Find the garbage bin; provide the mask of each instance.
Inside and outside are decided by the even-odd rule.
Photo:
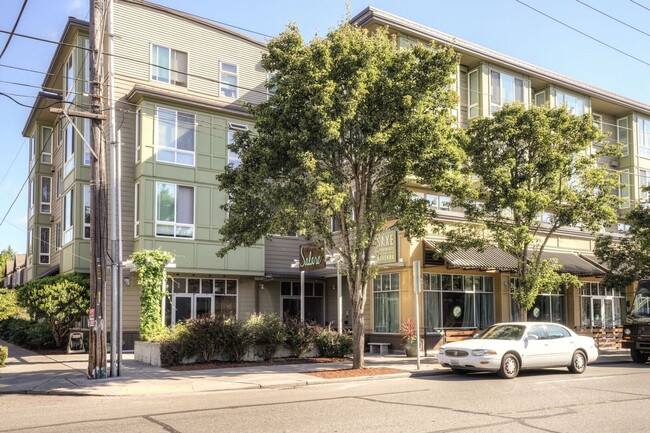
[[[84,337],[82,332],[69,332],[69,339],[67,349],[67,354],[76,353],[85,353],[84,339],[82,338]]]

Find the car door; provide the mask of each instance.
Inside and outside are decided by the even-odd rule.
[[[550,324],[546,325],[548,337],[548,346],[550,350],[554,366],[565,366],[569,364],[576,347],[575,339],[567,329],[562,326],[554,324]]]
[[[536,368],[548,366],[552,361],[551,355],[548,349],[548,342],[546,330],[544,325],[539,324],[535,325],[530,325],[524,337],[524,348],[522,352],[522,368]]]

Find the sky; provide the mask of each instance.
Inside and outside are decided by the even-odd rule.
[[[650,0],[338,0],[240,0],[233,2],[206,0],[155,0],[159,4],[223,23],[273,36],[282,31],[290,21],[297,24],[307,41],[317,35],[323,36],[346,18],[347,8],[353,16],[370,5],[456,37],[511,56],[575,79],[650,105],[650,15]],[[30,111],[0,94],[0,251],[10,245],[18,253],[26,250],[27,194],[28,145],[21,133]],[[14,66],[46,72],[56,46],[15,36],[0,61],[0,92],[11,95],[22,104],[31,106],[43,80],[43,74],[18,71],[5,66]],[[17,29],[17,33],[58,41],[69,16],[88,20],[89,0],[29,0]],[[24,0],[1,0],[0,30],[11,31]],[[8,35],[0,33],[0,47],[4,47]],[[263,40],[264,36],[250,33],[252,37]]]

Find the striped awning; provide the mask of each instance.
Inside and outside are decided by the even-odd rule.
[[[558,272],[567,273],[579,276],[605,276],[605,269],[573,253],[547,252],[546,251],[542,253],[542,259],[549,259],[553,258],[557,259],[561,267]]]
[[[472,248],[460,250],[444,254],[443,258],[447,267],[452,268],[488,270],[496,270],[504,272],[511,272],[517,270],[517,259],[512,255],[492,245],[487,245],[484,249],[480,250],[476,248]],[[437,251],[434,241],[424,239],[425,248]]]

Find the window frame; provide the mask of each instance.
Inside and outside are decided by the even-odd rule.
[[[139,208],[140,186],[140,182],[136,182],[134,186],[134,237],[137,238],[140,236],[140,229]]]
[[[468,119],[472,119],[480,115],[480,81],[479,68],[475,68],[467,73],[468,85]],[[476,77],[475,89],[472,88],[472,75],[473,73]],[[473,98],[473,95],[475,95],[475,102],[472,102]]]
[[[41,145],[42,149],[40,160],[41,158],[41,163],[52,165],[52,140],[54,132],[52,127],[42,126],[40,128],[40,133]],[[45,133],[46,130],[49,130],[49,138],[47,139],[45,138],[46,134]],[[47,151],[49,146],[49,152]]]
[[[650,118],[638,116],[637,121],[637,140],[638,156],[646,158],[650,158]]]
[[[74,170],[75,164],[75,150],[76,134],[71,122],[67,121],[65,125],[64,132],[64,177],[66,177]]]
[[[36,130],[34,129],[30,135],[28,139],[29,141],[29,158],[30,156],[29,165],[29,169],[33,168],[36,162]]]
[[[64,194],[64,200],[62,208],[62,222],[63,220],[62,229],[62,245],[64,246],[73,241],[74,239],[74,193],[72,189],[71,189]]]
[[[84,183],[83,188],[83,224],[83,232],[82,239],[90,239],[91,212],[91,192],[90,185]]]
[[[630,138],[629,118],[626,116],[616,120],[616,134],[617,142],[623,144],[623,147],[621,148],[621,152],[623,156],[627,156],[629,153],[630,142],[629,138]],[[622,141],[621,139],[623,135],[622,132],[625,131],[625,141]],[[625,126],[622,126],[623,121],[625,124]]]
[[[31,219],[35,214],[35,187],[36,181],[35,183],[34,179],[30,178],[29,182],[28,193],[29,199],[28,204],[29,202],[28,213],[28,219]]]
[[[619,170],[619,178],[618,195],[623,201],[620,205],[620,209],[625,209],[630,208],[631,204],[631,197],[630,193],[632,186],[631,177],[629,169]],[[622,180],[625,175],[627,177],[627,181]],[[627,194],[623,194],[626,190]]]
[[[397,334],[400,330],[401,319],[400,315],[401,311],[400,280],[400,272],[390,272],[386,273],[378,274],[372,282],[373,292],[373,301],[372,305],[373,309],[373,321],[372,325],[373,333],[388,334]],[[391,298],[396,295],[397,299],[396,314],[397,322],[393,324],[394,328],[389,327],[392,324],[385,324],[381,327],[378,326],[378,312],[376,306],[377,302],[388,302],[386,309],[394,307],[394,305],[390,305]],[[388,289],[385,289],[383,283],[377,285],[378,281],[383,280],[385,276],[389,283]],[[397,282],[397,286],[393,288],[393,280],[396,276]],[[383,299],[385,295],[388,295],[387,299]]]
[[[156,109],[154,135],[155,144],[156,162],[192,167],[196,167],[196,147],[197,141],[196,114],[172,109],[166,107],[158,106]],[[191,151],[178,148],[179,114],[185,116],[193,118],[192,134],[192,140],[193,150]],[[170,113],[174,113],[174,146],[163,146],[160,142],[160,124],[161,120],[160,113],[161,110]],[[174,161],[167,160],[161,158],[161,151],[173,153],[174,157]],[[192,163],[179,162],[178,155],[191,155]]]
[[[51,214],[52,204],[52,176],[41,176],[40,181],[40,213],[47,214]],[[49,186],[49,192],[48,196],[49,200],[47,201],[44,200],[44,184],[47,179]]]
[[[490,67],[488,71],[488,92],[487,92],[489,104],[489,112],[491,116],[497,111],[503,108],[504,104],[515,103],[520,103],[527,107],[528,105],[526,95],[527,90],[526,81],[523,77],[494,68]],[[504,101],[504,83],[503,76],[512,78],[513,90],[512,88],[513,100],[509,101]],[[499,74],[499,100],[498,104],[492,101],[493,97],[493,73]],[[522,101],[517,100],[517,81],[521,82],[522,96]],[[496,109],[492,109],[494,105]]]
[[[189,52],[178,50],[151,42],[150,45],[150,72],[149,77],[150,81],[158,82],[175,86],[188,88],[189,62]],[[167,50],[168,64],[165,66],[154,62],[154,48]],[[173,56],[180,53],[185,55],[185,71],[183,72],[177,69],[173,69]],[[161,68],[167,72],[167,80],[160,79],[159,75],[154,75],[154,70],[157,68]],[[178,79],[184,76],[185,80],[184,81],[175,79],[176,75]]]
[[[219,96],[231,100],[235,100],[238,98],[239,94],[238,90],[239,86],[239,65],[234,63],[224,62],[226,61],[219,61]],[[235,85],[224,82],[224,75],[232,77],[234,76],[235,80]],[[236,72],[224,71],[224,65],[234,66]],[[229,96],[224,93],[224,89],[227,92],[229,90],[233,92],[235,96]],[[224,88],[232,87],[232,89],[226,89]]]
[[[585,96],[558,88],[555,88],[555,107],[558,108],[566,103],[567,108],[572,115],[581,116],[590,112],[589,98]],[[575,98],[576,102],[578,101],[582,101],[582,113],[576,113],[575,110],[576,107],[572,106],[566,101],[567,97],[571,98]],[[564,101],[561,105],[558,102],[558,95],[563,95]]]
[[[51,228],[46,226],[41,226],[39,229],[39,245],[38,264],[43,265],[50,264],[50,256],[51,234]],[[43,231],[47,231],[47,236],[43,236]],[[46,247],[46,252],[42,251],[44,246]]]
[[[158,181],[155,184],[156,188],[155,193],[155,237],[160,238],[183,240],[194,240],[196,233],[196,189],[194,185],[177,184],[172,182]],[[174,221],[165,221],[159,219],[159,185],[170,185],[174,186]],[[178,187],[192,188],[192,198],[193,202],[192,217],[193,221],[192,224],[182,223],[177,223],[178,215]],[[169,235],[159,234],[159,226],[171,226],[173,229],[173,235]],[[191,228],[192,237],[180,236],[177,235],[177,230],[184,227],[185,228]]]
[[[227,141],[227,155],[228,165],[233,168],[237,168],[241,163],[241,159],[239,155],[229,149],[229,146],[234,143],[234,134],[238,131],[250,131],[248,125],[232,122],[228,122]]]

